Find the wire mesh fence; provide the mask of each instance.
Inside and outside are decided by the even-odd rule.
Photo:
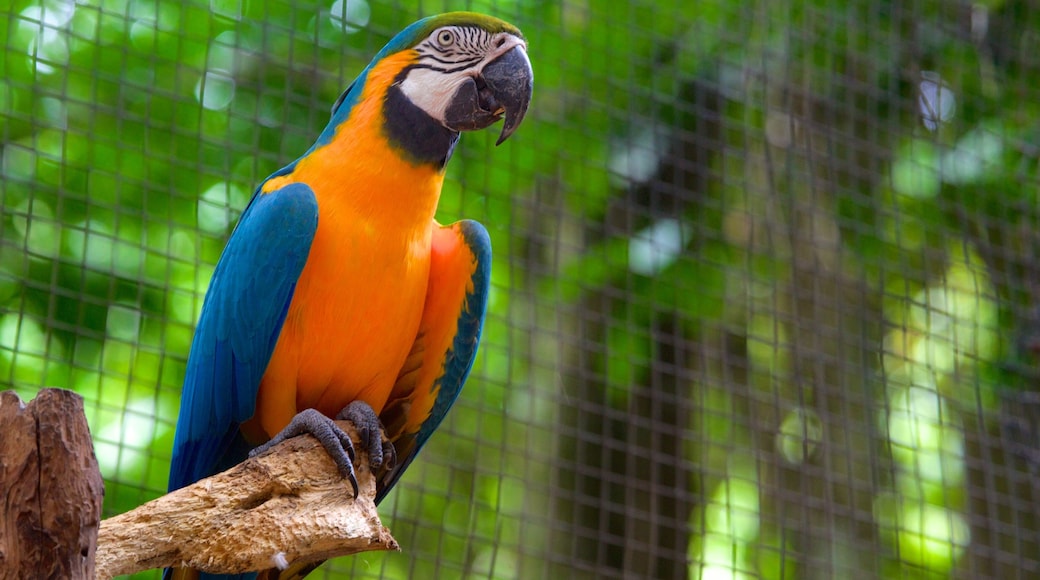
[[[404,552],[336,560],[316,572],[330,578],[1022,578],[1040,575],[1040,373],[1040,314],[1036,255],[1040,247],[1040,7],[1027,0],[979,2],[679,1],[632,2],[160,0],[4,0],[0,17],[0,385],[30,398],[41,386],[63,386],[83,394],[106,486],[106,514],[121,513],[164,492],[186,358],[204,294],[223,244],[258,182],[306,150],[328,120],[329,106],[388,38],[420,16],[459,8],[495,14],[525,31],[536,80],[530,119],[508,143],[495,150],[491,132],[465,135],[450,165],[438,213],[441,222],[476,218],[490,230],[495,252],[489,313],[476,367],[454,410],[380,510]]]

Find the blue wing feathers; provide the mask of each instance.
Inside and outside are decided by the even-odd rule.
[[[176,489],[213,473],[233,444],[239,424],[253,416],[259,383],[274,348],[317,227],[318,207],[313,191],[305,184],[292,184],[266,194],[255,194],[234,231],[216,267],[191,347],[174,445],[170,489]]]
[[[420,429],[417,440],[416,451],[423,445],[443,419],[456,400],[466,380],[474,362],[485,316],[488,293],[490,285],[491,247],[490,238],[485,228],[477,221],[465,220],[460,223],[460,229],[468,246],[473,253],[476,261],[476,268],[472,276],[473,291],[466,296],[466,301],[458,322],[457,332],[453,342],[452,350],[447,355],[444,374],[439,381],[439,390],[430,416]]]

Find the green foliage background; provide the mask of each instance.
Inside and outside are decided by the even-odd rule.
[[[106,515],[122,512],[163,493],[185,359],[208,280],[227,235],[257,182],[307,149],[326,122],[330,104],[386,40],[417,17],[451,9],[477,10],[509,19],[526,33],[537,78],[531,117],[514,138],[496,150],[492,131],[466,135],[451,165],[439,213],[442,222],[474,217],[488,226],[496,248],[491,309],[477,366],[454,412],[380,511],[405,551],[343,560],[322,568],[329,577],[446,578],[607,578],[1022,577],[1039,569],[1036,360],[1040,350],[1037,298],[1040,9],[1025,0],[880,2],[727,0],[630,2],[163,0],[0,0],[0,384],[28,398],[46,384],[82,393],[107,486]]]

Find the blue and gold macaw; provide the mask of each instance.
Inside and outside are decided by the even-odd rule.
[[[400,32],[375,57],[333,106],[331,121],[305,155],[268,177],[258,188],[230,238],[214,272],[191,347],[175,439],[169,487],[172,491],[240,462],[255,447],[306,431],[316,435],[355,487],[348,439],[332,422],[332,417],[350,418],[358,426],[376,462],[385,461],[388,467],[377,484],[377,502],[385,497],[452,406],[472,366],[481,331],[489,287],[491,252],[488,234],[479,223],[467,220],[443,226],[434,220],[446,167],[462,131],[483,129],[504,118],[499,144],[515,132],[526,113],[533,89],[533,75],[522,33],[510,24],[488,16],[459,12],[422,19]],[[378,431],[381,422],[392,445],[384,447]]]

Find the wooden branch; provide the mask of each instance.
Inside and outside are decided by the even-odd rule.
[[[357,500],[323,448],[311,437],[297,437],[227,471],[99,523],[104,486],[96,462],[80,395],[62,389],[44,389],[27,406],[11,391],[0,393],[0,550],[0,578],[92,578],[106,578],[154,568],[184,566],[217,573],[235,573],[309,563],[368,550],[398,550],[398,545],[378,518],[374,504],[375,480],[368,466],[368,457],[358,444],[356,466],[360,492]],[[337,423],[357,442],[356,432],[348,421]]]
[[[83,399],[74,392],[57,389],[44,389],[26,406],[12,390],[0,393],[0,542],[0,576],[7,578],[91,578],[94,574],[94,558],[104,490],[83,408]]]
[[[97,558],[97,578],[103,579],[153,568],[184,566],[214,573],[236,573],[274,568],[373,550],[399,550],[398,544],[379,520],[374,503],[375,480],[368,466],[368,457],[357,442],[357,434],[349,422],[336,422],[354,439],[358,457],[355,463],[360,491],[355,502],[350,484],[342,477],[324,449],[313,437],[296,437],[227,471],[166,495],[126,513],[101,521]]]

